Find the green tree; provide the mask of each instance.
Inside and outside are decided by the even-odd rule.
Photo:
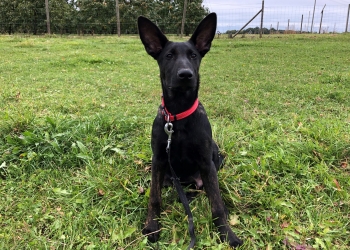
[[[197,0],[195,1],[189,1],[186,13],[188,13],[186,15],[185,30],[184,31],[187,36],[192,32],[194,31],[198,24],[205,16],[209,14],[209,9],[203,6],[203,1],[201,0]],[[182,7],[184,1],[182,0]]]
[[[92,33],[90,34],[98,33],[113,34],[117,33],[116,26],[115,0],[49,0],[50,20],[52,33]],[[184,0],[119,0],[119,4],[121,27],[121,32],[125,34],[130,33],[137,33],[137,16],[142,15],[148,17],[158,25],[164,33],[172,33],[179,34],[181,26]],[[0,32],[11,34],[15,32],[31,33],[37,34],[46,32],[45,0],[0,0]],[[203,6],[203,0],[188,0],[185,28],[186,35],[193,31],[202,18],[208,14],[209,10]]]
[[[17,1],[9,0],[1,0],[0,5],[0,23],[1,27],[0,29],[2,32],[6,32],[10,34],[16,32],[30,33],[36,34],[40,33],[45,32],[46,28],[45,27],[45,5],[44,1],[38,0],[27,1],[25,0],[15,0]]]
[[[2,33],[6,33],[10,34],[14,33],[15,26],[16,20],[16,11],[18,4],[16,1],[4,0],[0,2],[0,32]]]
[[[41,33],[46,33],[46,21],[45,6],[45,2],[41,0],[35,0],[29,1],[23,0],[18,4],[17,15],[18,19],[17,20],[17,32],[33,33],[35,35]]]
[[[125,0],[120,2],[120,13],[121,31],[126,34],[131,33],[137,33],[137,21],[138,16],[142,15],[145,16],[149,16],[153,14],[157,15],[156,14],[157,4],[158,6],[160,1],[144,0],[131,0],[129,1]]]
[[[136,20],[139,15],[143,15],[150,19],[157,24],[164,33],[172,33],[179,34],[180,32],[182,20],[182,16],[184,4],[184,0],[158,0],[154,1],[127,1],[130,6],[131,3],[134,9],[126,8],[127,11],[123,14],[128,18],[131,18],[135,26],[132,30],[133,34],[136,30]],[[187,35],[194,31],[199,22],[209,13],[209,9],[203,6],[203,0],[190,0],[188,2],[186,14],[185,31],[186,35]],[[130,21],[126,24],[131,25]]]
[[[115,33],[116,29],[115,1],[113,0],[79,0],[77,1],[78,19],[79,25],[83,31],[88,32],[92,34],[97,33]]]
[[[51,29],[53,33],[61,33],[59,34],[68,33],[75,33],[76,29],[73,28],[72,24],[74,23],[74,19],[76,12],[73,1],[61,0],[49,0],[50,11],[51,25]]]

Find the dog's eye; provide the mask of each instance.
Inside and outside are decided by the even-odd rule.
[[[167,60],[168,59],[172,59],[173,58],[173,54],[169,53],[166,55]]]
[[[198,56],[194,53],[190,53],[192,54],[190,55],[191,59],[194,59]]]

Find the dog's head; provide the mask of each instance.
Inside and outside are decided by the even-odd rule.
[[[186,91],[190,89],[198,89],[199,77],[199,68],[201,60],[210,49],[212,41],[215,35],[217,21],[217,17],[215,13],[211,13],[204,18],[200,23],[191,37],[187,42],[170,42],[167,38],[153,22],[146,18],[141,16],[138,19],[138,28],[140,37],[147,53],[157,60],[160,70],[160,75],[162,83],[163,91],[174,90]]]

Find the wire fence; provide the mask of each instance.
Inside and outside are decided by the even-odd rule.
[[[302,32],[325,33],[339,33],[346,32],[350,5],[344,5],[316,6],[313,12],[314,6],[274,6],[264,5],[263,27],[274,32],[278,31],[281,32],[297,33]],[[262,7],[261,5],[245,6],[240,7],[227,5],[226,10],[220,10],[220,14],[218,16],[218,30],[221,32],[226,32],[232,30],[238,30],[248,22],[250,18],[254,16]],[[260,27],[260,15],[246,27],[246,29]],[[323,8],[323,17],[321,13]]]
[[[340,33],[349,31],[349,16],[350,4],[320,6],[316,6],[314,12],[314,6],[274,6],[265,4],[263,13],[263,33],[297,33],[301,32],[308,33]],[[55,16],[55,10],[51,8],[51,29],[52,33],[61,34],[117,34],[117,22],[115,18],[115,6],[111,6],[109,11],[111,17],[107,18],[105,13],[97,11],[87,19],[82,18],[78,18],[73,21],[62,16]],[[218,15],[218,25],[217,30],[221,33],[231,33],[235,32],[241,28],[255,15],[262,9],[262,4],[250,5],[218,4],[212,3],[208,3],[209,11],[215,11]],[[44,6],[34,11],[38,14],[34,21],[32,16],[19,20],[7,20],[3,18],[0,22],[0,33],[24,33],[43,34],[47,32],[45,12]],[[158,24],[164,33],[170,33],[179,34],[181,25],[181,18],[175,21],[164,21],[169,19],[167,12],[153,14],[150,18]],[[144,13],[134,13],[133,16],[125,16],[121,18],[120,25],[122,34],[137,34],[137,29],[136,20],[138,15]],[[261,22],[260,13],[254,20],[247,25],[243,33],[259,33]],[[187,27],[186,35],[192,31],[198,22],[197,18],[187,16],[185,27]],[[204,1],[204,4],[209,1]]]

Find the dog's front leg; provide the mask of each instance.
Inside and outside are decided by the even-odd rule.
[[[153,156],[152,159],[152,174],[151,185],[150,196],[148,206],[148,213],[144,229],[142,231],[143,235],[148,235],[148,240],[152,242],[156,242],[159,238],[159,225],[158,218],[160,217],[161,199],[161,192],[162,184],[164,177],[164,172],[165,168],[164,165]]]
[[[236,247],[242,245],[242,241],[235,235],[229,226],[227,222],[227,216],[225,210],[225,208],[219,189],[217,174],[214,162],[211,161],[210,167],[206,168],[201,171],[201,176],[204,184],[205,190],[209,199],[211,206],[212,215],[213,221],[219,232],[221,241],[228,241],[231,246]]]

